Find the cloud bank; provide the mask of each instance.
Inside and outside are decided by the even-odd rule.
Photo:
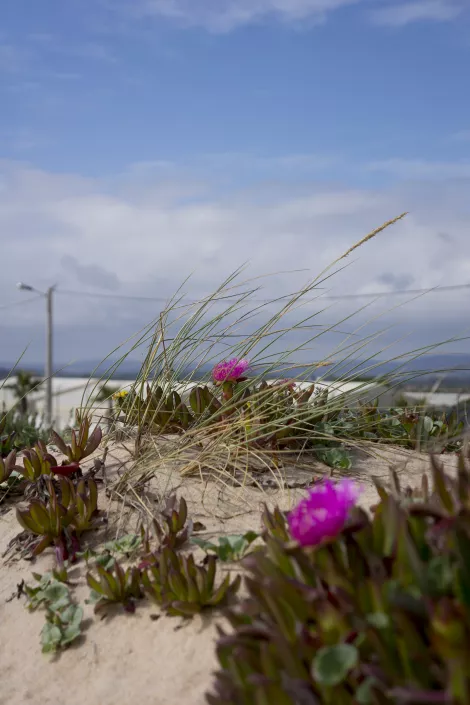
[[[2,332],[2,357],[13,360],[30,341],[32,359],[43,356],[43,302],[8,307],[22,299],[14,284],[20,279],[40,289],[58,283],[55,313],[58,355],[62,361],[103,355],[154,317],[187,277],[192,277],[183,287],[187,297],[197,299],[214,291],[224,277],[247,261],[249,266],[244,278],[268,274],[275,276],[256,282],[264,287],[256,296],[265,300],[291,292],[314,277],[364,235],[388,219],[408,209],[408,217],[367,244],[341,263],[348,266],[322,285],[322,295],[390,293],[379,305],[389,309],[403,301],[391,296],[396,290],[438,287],[470,282],[470,213],[468,209],[469,178],[453,178],[448,163],[444,170],[445,180],[396,181],[382,188],[360,189],[346,185],[326,186],[308,178],[302,185],[260,183],[252,187],[249,194],[233,190],[220,194],[207,172],[196,182],[175,179],[174,166],[170,176],[131,167],[117,179],[93,179],[74,174],[55,174],[21,163],[7,161],[0,164],[0,227],[3,255],[9,266],[3,268],[0,287],[0,328]],[[419,344],[425,335],[439,339],[462,332],[468,324],[469,291],[457,291],[418,299],[388,315],[386,322],[403,324]],[[333,306],[321,319],[333,323],[368,300],[322,301],[310,304],[309,312]],[[377,304],[362,317],[377,314]],[[423,176],[423,164],[416,174]],[[118,297],[143,297],[136,300]]]

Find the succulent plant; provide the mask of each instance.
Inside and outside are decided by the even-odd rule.
[[[216,567],[216,556],[209,556],[205,567],[196,565],[192,554],[186,557],[178,554],[166,547],[157,558],[154,564],[143,571],[141,581],[145,593],[171,615],[178,616],[191,617],[205,609],[218,606],[227,602],[239,589],[241,579],[238,575],[232,583],[228,575],[216,589],[215,585]]]
[[[380,501],[371,516],[357,508],[352,511],[340,534],[314,547],[303,547],[289,540],[288,526],[280,512],[265,515],[265,548],[245,557],[247,600],[227,613],[231,629],[220,629],[217,652],[220,667],[207,702],[211,705],[256,705],[263,703],[328,705],[445,703],[459,705],[470,703],[470,569],[470,469],[461,455],[457,479],[447,478],[438,460],[432,458],[433,493],[423,486],[423,500],[404,496],[395,477],[393,491],[380,487]]]
[[[153,431],[163,431],[175,433],[187,430],[194,420],[193,416],[176,391],[172,391],[165,397],[164,389],[160,386],[151,387],[147,383],[145,395],[142,399],[133,389],[123,398],[119,399],[119,409],[125,416],[127,423],[146,427]]]
[[[191,391],[189,397],[190,406],[195,418],[197,419],[205,415],[207,416],[211,416],[215,414],[222,408],[222,404],[210,390],[207,386],[195,386]]]
[[[7,424],[7,418],[5,414],[0,420],[0,458],[3,458],[9,455],[14,449],[14,442],[16,435],[14,431],[10,433],[5,433],[6,428]]]
[[[87,582],[92,591],[90,601],[95,603],[94,609],[95,613],[105,610],[113,604],[121,604],[127,612],[133,613],[135,610],[135,603],[142,595],[140,584],[140,575],[139,570],[135,567],[129,567],[125,571],[117,561],[115,560],[113,568],[108,570],[99,565],[95,566],[99,577],[95,577],[90,571],[86,576]]]
[[[48,504],[38,499],[31,501],[26,509],[17,509],[16,512],[17,519],[23,528],[32,532],[32,533],[42,537],[34,549],[33,555],[38,555],[54,542],[58,546],[62,547],[64,542],[64,530],[73,522],[75,511],[75,506],[64,507],[58,500],[53,484],[50,480],[46,480],[49,497]]]
[[[54,431],[51,432],[51,440],[63,454],[67,457],[71,464],[78,463],[85,458],[92,454],[100,445],[102,438],[102,430],[98,425],[90,435],[91,417],[88,415],[77,415],[78,431],[72,429],[71,440],[71,444],[67,445],[60,435]]]
[[[34,448],[23,451],[23,468],[19,468],[19,472],[30,482],[35,482],[44,475],[51,475],[53,467],[57,466],[57,461],[47,450],[47,448],[42,441],[38,441]]]
[[[142,561],[140,567],[151,565],[162,548],[166,547],[177,550],[183,546],[188,540],[192,532],[192,521],[188,519],[187,503],[182,497],[177,508],[177,499],[176,495],[172,495],[167,500],[165,507],[161,513],[164,521],[161,523],[154,519],[153,524],[154,532],[158,542],[158,546],[156,550],[152,550],[150,536],[142,528],[142,538],[144,546],[144,556]]]
[[[259,534],[253,531],[249,531],[241,535],[232,535],[219,537],[218,544],[198,538],[193,538],[192,543],[199,546],[207,553],[214,553],[222,562],[231,562],[241,560],[245,555],[254,541],[259,538]]]
[[[79,538],[82,533],[93,528],[95,518],[98,512],[97,501],[97,487],[94,479],[80,480],[76,487],[69,479],[60,478],[60,499],[51,478],[46,478],[46,485],[48,496],[48,502],[34,498],[25,509],[16,509],[17,519],[23,528],[37,535],[42,537],[33,550],[33,555],[38,555],[53,543],[56,547],[58,560],[75,559],[76,553],[79,548]]]
[[[154,520],[154,528],[161,545],[166,546],[172,549],[178,549],[187,542],[191,532],[191,522],[188,522],[188,514],[186,500],[181,496],[178,508],[176,495],[172,495],[167,500],[166,505],[162,512],[166,526],[163,526]]]
[[[278,539],[284,542],[288,542],[291,538],[289,534],[285,514],[277,507],[271,512],[265,504],[262,516],[262,521],[264,528],[263,536],[265,540],[268,535]]]
[[[24,591],[28,599],[28,610],[33,611],[46,603],[63,606],[62,602],[63,598],[69,594],[69,590],[65,584],[68,577],[61,572],[54,569],[43,574],[34,573],[32,574],[36,582],[33,586],[25,584]]]
[[[448,414],[438,414],[418,408],[391,408],[384,411],[378,408],[378,399],[373,403],[360,403],[357,408],[343,411],[340,418],[335,426],[335,433],[339,436],[348,436],[352,438],[365,438],[371,441],[380,441],[384,439],[395,444],[408,448],[429,451],[451,452],[461,450],[464,427],[464,423],[458,419],[455,412]]]
[[[20,469],[16,464],[16,451],[12,450],[4,460],[0,455],[0,484],[8,481],[14,471],[18,472]]]
[[[94,560],[96,564],[101,566],[107,570],[113,568],[116,560],[116,556],[121,555],[129,558],[142,547],[143,537],[136,534],[127,534],[113,541],[107,542],[103,546],[101,551],[98,552],[88,547],[83,551],[78,553],[77,556],[85,559],[87,566],[90,560]]]
[[[61,496],[61,501],[66,508],[73,506],[73,517],[71,525],[77,536],[86,531],[94,528],[96,517],[98,513],[98,491],[96,482],[92,478],[79,480],[75,487],[70,479],[60,478]]]
[[[46,654],[50,653],[54,653],[60,649],[66,648],[79,637],[81,636],[81,623],[83,619],[83,608],[71,602],[60,609],[54,609],[48,608],[46,612],[46,623],[41,632],[41,636],[42,652]]]
[[[42,653],[53,653],[68,646],[81,635],[81,624],[83,617],[83,609],[73,602],[69,589],[65,583],[63,569],[59,573],[55,571],[42,575],[34,573],[33,576],[38,584],[32,587],[25,584],[24,590],[28,598],[28,610],[33,611],[43,606],[46,611],[46,622],[41,632]]]

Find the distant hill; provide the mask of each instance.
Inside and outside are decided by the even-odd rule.
[[[416,386],[429,386],[434,380],[442,378],[445,386],[451,388],[470,384],[470,355],[462,354],[456,355],[444,354],[431,354],[405,363],[399,360],[395,362],[381,362],[377,360],[363,361],[350,361],[326,368],[320,368],[317,375],[311,375],[312,379],[319,376],[332,379],[348,377],[373,379],[394,374],[396,378],[404,381],[414,376],[412,383]],[[60,377],[100,377],[108,374],[113,362],[109,360],[104,363],[100,361],[89,360],[70,364],[56,365]],[[125,359],[111,377],[116,380],[134,379],[140,373],[141,361],[134,359]],[[283,365],[271,370],[267,376],[274,378],[294,378],[305,373],[305,368],[299,367],[286,370]],[[205,364],[196,370],[188,367],[180,377],[191,376],[195,379],[208,378],[213,364]],[[0,363],[0,380],[8,375],[12,367],[5,363]],[[40,366],[24,364],[20,367],[40,375]],[[259,367],[256,372],[261,372]]]

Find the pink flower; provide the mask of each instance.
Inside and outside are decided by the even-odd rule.
[[[249,360],[234,358],[227,361],[223,361],[219,363],[213,368],[212,375],[215,382],[236,381],[243,377],[249,368]]]
[[[304,546],[312,546],[321,543],[324,539],[333,538],[342,530],[347,520],[351,508],[355,505],[360,494],[361,490],[352,480],[344,479],[335,484],[332,480],[323,481],[310,489],[308,497],[304,498],[288,515],[288,522],[291,535],[298,543]]]

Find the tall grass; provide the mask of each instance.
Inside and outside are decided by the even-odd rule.
[[[294,369],[301,368],[293,380],[299,384],[316,377],[320,389],[326,371],[335,376],[337,385],[349,381],[359,381],[353,396],[370,391],[370,380],[364,380],[364,375],[373,374],[391,346],[385,346],[373,353],[367,354],[369,346],[376,345],[387,328],[365,336],[362,323],[324,359],[311,359],[311,347],[326,335],[339,330],[368,308],[368,304],[330,325],[320,325],[317,318],[329,308],[322,299],[322,285],[343,268],[343,260],[353,251],[402,218],[404,214],[378,228],[350,248],[326,269],[294,293],[260,302],[252,300],[262,290],[260,279],[243,279],[244,268],[239,268],[223,281],[211,295],[187,304],[181,287],[155,319],[132,339],[112,351],[106,360],[119,356],[82,399],[82,407],[90,410],[98,387],[108,383],[124,360],[138,350],[146,350],[144,361],[132,388],[137,419],[133,441],[136,463],[119,480],[117,490],[139,486],[154,474],[176,465],[182,475],[215,476],[223,483],[255,481],[261,472],[270,472],[282,487],[284,462],[308,467],[313,457],[311,432],[303,445],[301,436],[305,420],[312,412],[312,405],[300,405],[294,423],[299,429],[299,442],[295,452],[256,447],[256,442],[266,437],[269,429],[261,422],[248,435],[246,419],[241,415],[234,415],[230,424],[225,423],[220,413],[201,420],[184,433],[168,438],[168,434],[149,432],[152,426],[148,411],[140,416],[138,400],[160,387],[164,397],[182,385],[209,383],[207,375],[202,374],[203,367],[231,357],[249,357],[252,368],[250,379],[237,386],[240,395],[247,389],[257,389],[264,378],[274,373],[281,377]],[[419,374],[406,374],[403,369],[407,363],[457,339],[457,338],[386,358],[397,365],[393,373],[378,378],[374,383],[393,389]],[[333,419],[352,400],[348,393],[323,400],[322,414]],[[364,448],[372,446],[356,424],[354,432],[338,440]],[[319,425],[314,435],[315,451],[331,442],[331,434]],[[267,410],[272,403],[272,394],[259,390],[251,399]],[[368,320],[367,324],[375,323],[395,306]],[[151,411],[154,417],[163,409],[163,402]],[[279,428],[290,419],[281,416],[277,421]]]

